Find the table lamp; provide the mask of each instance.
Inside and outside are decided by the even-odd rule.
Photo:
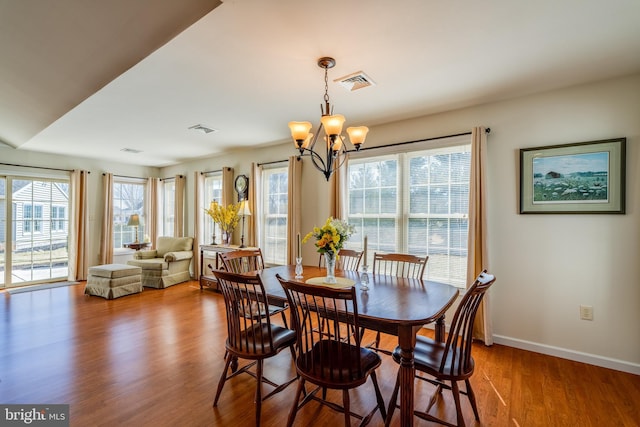
[[[246,245],[244,243],[244,238],[245,218],[246,216],[250,216],[251,214],[248,204],[247,200],[242,200],[240,208],[238,214],[243,217],[242,218],[242,226],[241,243],[240,248],[246,248]]]
[[[131,226],[135,227],[135,242],[133,243],[139,243],[138,236],[138,226],[140,225],[139,216],[138,214],[132,214],[129,218],[127,225],[127,226]]]

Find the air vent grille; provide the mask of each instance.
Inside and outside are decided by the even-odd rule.
[[[201,124],[197,124],[190,127],[188,128],[191,130],[197,131],[206,134],[207,134],[219,131],[218,130]]]
[[[374,81],[362,71],[358,71],[358,72],[345,76],[333,81],[338,83],[342,86],[349,91],[353,91],[361,89],[367,87],[375,85]]]

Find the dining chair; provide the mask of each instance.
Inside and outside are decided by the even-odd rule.
[[[414,353],[414,364],[417,372],[423,372],[434,379],[416,375],[418,379],[424,380],[435,385],[436,389],[429,402],[425,412],[414,410],[414,415],[426,420],[450,426],[464,426],[465,424],[461,408],[460,393],[464,394],[468,397],[477,421],[479,417],[474,393],[469,380],[474,372],[474,360],[471,354],[472,350],[473,326],[478,308],[486,292],[495,281],[495,277],[484,270],[475,280],[471,287],[467,290],[455,313],[446,342],[439,342],[427,337],[418,335]],[[435,403],[443,388],[452,391],[456,408],[457,420],[456,425],[427,413]],[[387,419],[384,425],[389,425],[397,404],[400,377],[399,372],[391,398]],[[401,349],[397,346],[392,355],[394,361],[400,364],[401,356]],[[466,388],[463,392],[458,385],[458,381],[465,381]],[[444,382],[449,381],[451,386]]]
[[[355,287],[339,289],[288,281],[277,275],[289,302],[293,327],[297,334],[296,353],[296,369],[299,377],[297,390],[286,426],[292,427],[299,409],[312,400],[316,401],[344,414],[345,426],[350,426],[351,416],[361,420],[360,426],[368,424],[377,411],[386,419],[386,408],[378,384],[375,371],[381,364],[381,358],[377,353],[361,346],[360,335],[348,332],[359,328],[359,321]],[[351,411],[349,391],[365,383],[370,376],[375,391],[377,406],[366,415],[357,414]],[[342,404],[327,400],[326,389],[342,390]],[[324,323],[331,333],[322,333],[317,326]],[[305,387],[306,382],[316,385],[315,389],[308,393]],[[322,389],[322,397],[316,395]]]
[[[245,249],[219,253],[220,259],[225,270],[234,273],[245,273],[253,271],[262,270],[264,267],[264,263],[262,253],[260,248],[254,249]],[[284,326],[288,327],[286,312],[287,307],[281,307],[272,305],[268,305],[268,314],[272,316],[280,313],[282,317]]]
[[[424,274],[429,257],[427,256],[422,257],[410,254],[396,253],[378,253],[374,253],[373,268],[373,274],[387,275],[396,277],[422,279]],[[369,344],[368,347],[373,348],[385,354],[390,355],[391,351],[380,348],[381,333],[377,331],[374,343]],[[363,334],[364,330],[360,332]]]
[[[338,254],[338,258],[336,261],[336,269],[358,271],[359,266],[363,255],[363,251],[352,250],[343,248],[339,250]],[[323,268],[325,263],[323,254],[320,254],[318,267]]]
[[[263,375],[264,360],[276,355],[285,348],[290,348],[293,357],[295,354],[294,345],[296,341],[296,334],[293,330],[271,323],[270,318],[263,310],[266,305],[266,294],[260,275],[246,275],[213,270],[224,298],[227,317],[227,331],[225,365],[219,380],[213,406],[216,407],[221,393],[226,381],[242,373],[246,373],[257,379],[255,398],[256,410],[255,418],[256,426],[260,426],[261,408],[262,402],[282,390],[295,381],[296,377],[278,385]],[[273,387],[273,391],[262,397],[262,386],[263,382]],[[236,365],[238,358],[251,361],[238,370]],[[256,365],[255,372],[249,369]],[[228,372],[231,365],[231,373]]]

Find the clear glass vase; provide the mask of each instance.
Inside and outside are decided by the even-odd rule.
[[[335,271],[336,255],[333,251],[329,251],[324,253],[325,260],[326,274],[325,283],[336,284]]]

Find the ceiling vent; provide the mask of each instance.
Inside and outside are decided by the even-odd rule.
[[[218,132],[218,130],[201,124],[197,124],[190,127],[188,128],[191,130],[197,131],[206,134],[217,132]]]
[[[119,151],[130,153],[137,154],[142,152],[143,151],[135,149],[127,148],[123,148]]]
[[[342,86],[349,91],[355,91],[367,87],[375,85],[374,81],[362,71],[358,71],[358,72],[345,76],[333,81],[338,83]]]

